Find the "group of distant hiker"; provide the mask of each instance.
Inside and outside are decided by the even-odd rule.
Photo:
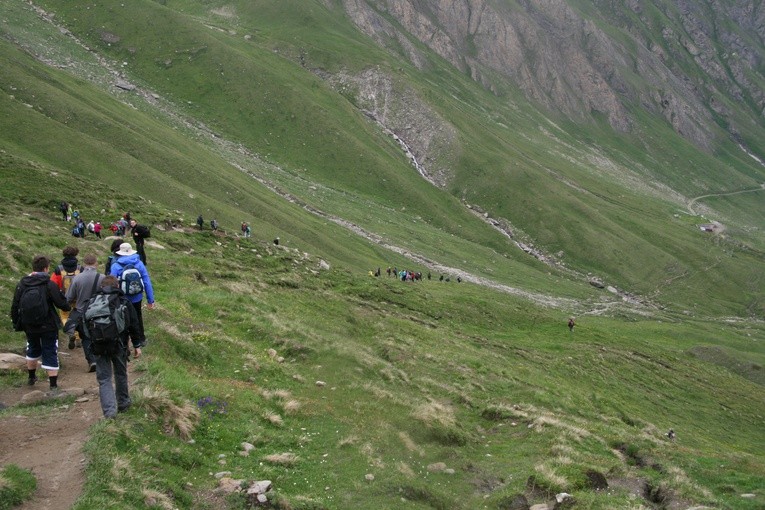
[[[51,261],[46,255],[36,255],[32,261],[32,272],[21,279],[16,287],[10,312],[15,331],[24,331],[26,338],[26,362],[28,374],[27,384],[33,387],[38,381],[37,373],[38,363],[48,376],[51,397],[60,394],[58,386],[59,364],[58,349],[59,329],[63,329],[70,350],[81,346],[90,372],[96,373],[102,410],[105,417],[112,418],[129,408],[131,404],[128,388],[127,364],[131,355],[130,343],[136,358],[140,357],[146,341],[142,311],[142,303],[145,295],[148,308],[153,308],[155,303],[151,279],[147,269],[144,241],[150,235],[149,229],[128,218],[126,222],[130,227],[137,250],[121,238],[113,239],[103,275],[98,270],[97,256],[89,252],[79,264],[79,249],[75,246],[66,246],[62,252],[63,258],[51,273]],[[70,204],[61,203],[65,221],[75,218],[74,210],[69,215]]]

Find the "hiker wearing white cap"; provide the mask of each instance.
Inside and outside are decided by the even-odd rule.
[[[148,271],[141,260],[137,251],[133,250],[131,244],[124,241],[120,246],[118,251],[114,252],[116,257],[112,262],[110,269],[110,274],[119,278],[121,289],[135,309],[138,319],[141,338],[137,339],[131,339],[134,345],[144,345],[146,341],[142,316],[141,307],[144,293],[147,300],[147,307],[151,310],[154,306],[154,298],[153,289]]]

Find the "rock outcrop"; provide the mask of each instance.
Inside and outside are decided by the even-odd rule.
[[[520,0],[516,3],[494,2],[487,0],[435,0],[429,3],[412,0],[342,0],[345,11],[360,29],[380,44],[402,54],[419,69],[427,68],[430,57],[421,50],[422,44],[497,94],[509,85],[520,88],[526,96],[552,111],[559,112],[576,121],[589,121],[595,116],[603,116],[616,131],[630,131],[634,109],[641,108],[663,117],[674,130],[700,147],[710,151],[721,126],[736,136],[735,118],[745,117],[761,124],[765,108],[765,83],[761,71],[765,33],[765,7],[746,0],[733,4],[717,1],[673,0],[657,4],[633,1],[598,0],[589,11],[562,0]]]

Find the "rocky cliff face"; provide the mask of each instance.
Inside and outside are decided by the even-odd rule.
[[[765,38],[765,5],[750,0],[722,1],[676,0],[648,4],[642,0],[597,0],[586,9],[568,0],[519,0],[512,2],[485,0],[341,0],[345,10],[360,29],[382,45],[404,54],[418,69],[428,66],[428,59],[417,46],[423,44],[491,90],[501,90],[506,81],[522,90],[529,99],[578,121],[587,122],[594,113],[604,115],[615,130],[629,132],[634,121],[630,112],[639,107],[664,117],[677,132],[702,148],[711,149],[721,125],[736,137],[735,118],[746,118],[762,127],[765,113],[765,80],[763,76],[763,42]]]

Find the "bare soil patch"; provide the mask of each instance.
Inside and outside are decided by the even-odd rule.
[[[82,448],[88,438],[90,426],[103,418],[99,403],[95,373],[89,373],[81,348],[69,351],[65,349],[60,352],[61,367],[58,384],[61,389],[82,388],[87,392],[73,403],[71,398],[55,400],[56,404],[46,406],[44,411],[18,405],[24,395],[35,390],[48,391],[48,380],[40,376],[42,371],[38,369],[40,380],[34,387],[26,386],[26,372],[18,372],[19,386],[0,389],[0,402],[9,407],[0,416],[0,466],[14,464],[22,468],[31,470],[37,480],[37,489],[33,498],[17,508],[21,510],[57,510],[70,508],[81,494],[85,480],[84,471],[87,462]]]

